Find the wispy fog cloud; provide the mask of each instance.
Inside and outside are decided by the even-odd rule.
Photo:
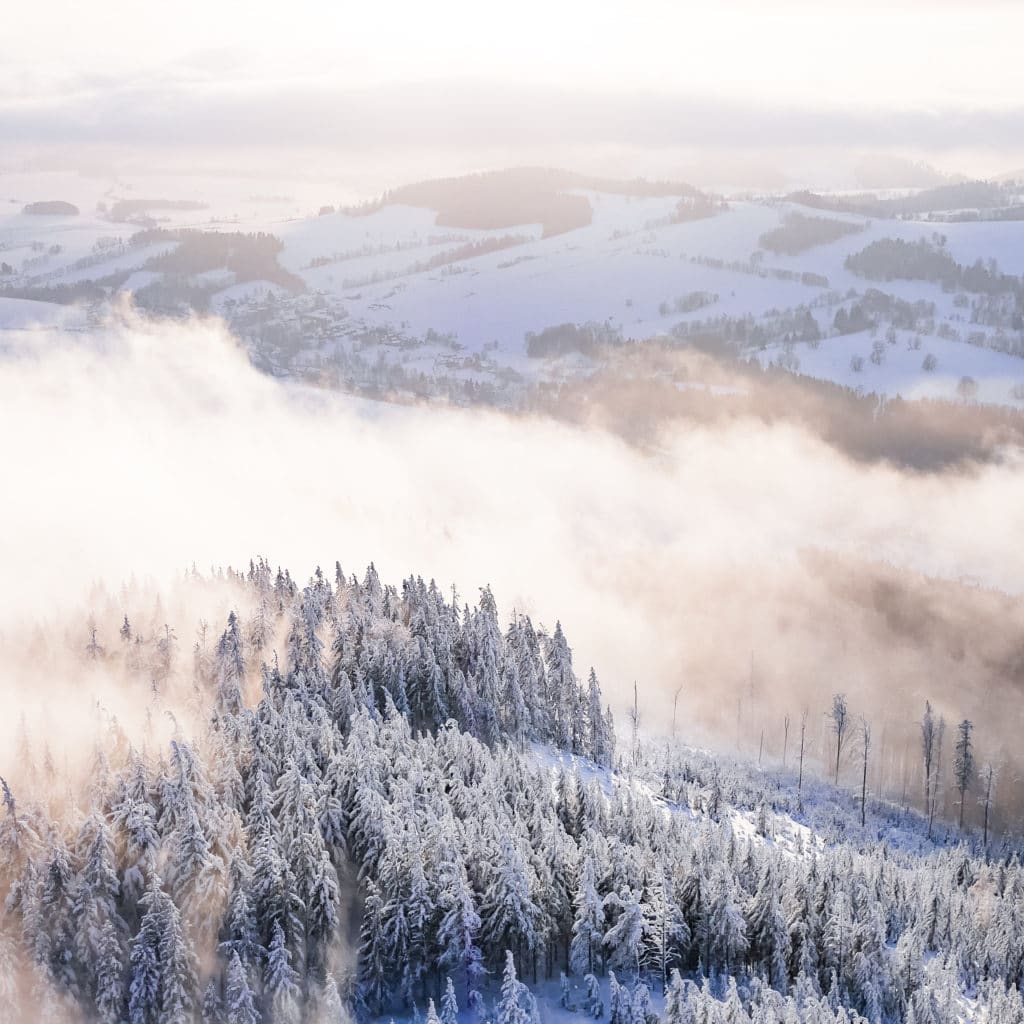
[[[898,715],[905,725],[925,695],[982,723],[992,745],[1010,738],[988,701],[1022,684],[1016,639],[1024,625],[1020,604],[984,586],[1020,593],[1024,580],[1018,509],[1024,508],[1024,472],[1008,460],[967,473],[908,475],[888,466],[855,464],[797,428],[749,422],[669,433],[654,456],[641,454],[605,433],[488,413],[384,406],[283,384],[257,374],[216,322],[144,324],[130,317],[90,336],[20,332],[0,366],[0,436],[7,438],[1,554],[0,621],[7,628],[78,601],[92,580],[103,577],[115,589],[131,573],[165,578],[188,565],[242,564],[262,552],[303,578],[318,564],[359,572],[372,559],[387,580],[416,572],[471,595],[484,583],[493,585],[505,615],[518,607],[550,627],[561,617],[576,650],[580,670],[594,663],[613,694],[624,695],[635,677],[657,718],[678,683],[685,683],[689,721],[730,725],[735,695],[747,693],[752,655],[766,716],[803,702],[822,702],[833,689],[847,689],[864,709]]]

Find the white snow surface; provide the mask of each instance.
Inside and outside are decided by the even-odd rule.
[[[770,312],[809,306],[826,336],[847,292],[876,288],[909,301],[924,299],[936,305],[936,332],[913,350],[904,331],[879,366],[869,361],[873,339],[863,335],[827,336],[816,349],[804,344],[770,345],[757,355],[764,363],[779,361],[800,373],[886,396],[956,398],[960,378],[971,376],[979,385],[971,400],[1024,408],[1024,401],[1011,393],[1024,379],[1024,359],[990,349],[994,331],[969,323],[969,312],[935,284],[907,281],[869,282],[845,269],[844,259],[879,238],[927,239],[941,233],[952,257],[962,264],[994,258],[1005,273],[1024,274],[1024,224],[1012,222],[939,223],[881,220],[810,210],[772,199],[734,201],[715,216],[674,224],[677,197],[645,198],[586,192],[594,214],[591,225],[546,238],[536,223],[486,231],[440,226],[432,210],[390,204],[365,215],[318,214],[319,206],[345,199],[344,189],[329,182],[300,181],[293,184],[207,175],[95,176],[48,172],[0,174],[0,260],[14,267],[14,278],[0,278],[0,285],[72,284],[120,275],[122,292],[134,292],[153,280],[145,264],[161,247],[114,247],[137,230],[135,225],[107,221],[97,205],[138,198],[202,201],[204,210],[154,210],[151,215],[161,226],[272,233],[282,240],[281,267],[302,279],[310,295],[321,293],[341,308],[346,326],[422,341],[429,331],[452,338],[463,354],[485,353],[496,365],[536,377],[538,361],[525,359],[526,334],[564,323],[607,325],[634,342],[665,335],[682,322],[748,315],[758,320]],[[863,230],[792,257],[759,251],[760,237],[794,211],[855,223]],[[230,275],[212,274],[207,282],[222,286],[212,299],[213,310],[226,314],[240,302],[259,303],[268,290],[280,298],[286,290],[266,282],[234,283]],[[77,204],[78,217],[41,217],[22,214],[24,203],[57,198]],[[469,244],[506,242],[512,237],[516,245],[427,269],[419,268]],[[309,353],[299,361],[315,365],[317,348],[328,354],[339,341],[327,331],[307,340]],[[691,313],[669,312],[676,298],[706,292],[715,300]],[[444,351],[417,350],[401,356],[415,369],[430,372]],[[0,306],[0,326],[18,326],[28,314],[6,300]],[[798,279],[806,272],[828,279],[828,288]],[[930,352],[939,363],[931,374],[920,365]],[[585,362],[558,372],[590,372]],[[851,368],[852,357],[865,359],[860,373]],[[474,380],[472,368],[455,372]],[[96,245],[113,247],[102,257]]]

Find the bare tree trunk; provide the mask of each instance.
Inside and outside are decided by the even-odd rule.
[[[862,744],[863,752],[862,775],[861,814],[861,823],[862,829],[865,825],[866,819],[866,797],[869,753],[871,740],[871,728],[866,718],[862,719]]]
[[[790,725],[790,715],[786,714],[784,717],[784,740],[782,762],[783,771],[786,767],[788,744],[788,737]]]
[[[639,716],[637,684],[635,680],[634,685],[634,705],[630,716],[631,720],[632,738],[632,768],[635,773],[639,763]]]
[[[880,801],[882,800],[885,781],[886,762],[885,760],[887,747],[886,743],[887,735],[887,719],[883,724],[878,753],[875,761],[876,789],[876,798]]]
[[[944,719],[940,717],[936,733],[935,748],[933,762],[934,769],[930,787],[931,795],[931,804],[928,814],[928,838],[932,837],[934,819],[937,807],[939,783],[941,776],[941,757],[944,732]]]
[[[833,728],[836,738],[836,750],[834,784],[838,786],[841,754],[845,743],[849,724],[849,714],[845,695],[838,693],[834,695],[831,713]]]
[[[985,852],[986,862],[988,858],[988,839],[990,812],[995,773],[994,767],[989,763],[986,767],[986,784],[984,802],[983,833],[983,847]]]
[[[804,763],[805,742],[808,712],[804,707],[801,717],[799,760],[798,785],[798,806],[802,811],[802,783]]]
[[[922,753],[924,773],[924,786],[925,812],[930,815],[931,805],[931,782],[936,735],[935,723],[931,708],[930,702],[926,701],[925,713],[921,723],[922,747]]]

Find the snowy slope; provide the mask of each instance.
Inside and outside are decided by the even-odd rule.
[[[286,373],[336,365],[339,378],[360,381],[378,360],[429,380],[484,381],[505,389],[509,373],[524,381],[591,372],[587,359],[557,366],[526,358],[525,336],[559,324],[599,324],[631,342],[669,336],[683,324],[709,325],[724,317],[765,324],[776,314],[809,308],[824,338],[818,348],[771,339],[756,357],[811,376],[890,396],[956,398],[960,378],[972,377],[979,385],[971,400],[1023,407],[1013,388],[1024,378],[1020,358],[989,350],[1017,345],[1012,331],[971,323],[971,311],[953,294],[922,281],[868,282],[844,268],[846,258],[879,238],[928,239],[941,233],[951,256],[963,266],[994,259],[1005,273],[1024,274],[1022,226],[1013,222],[934,223],[875,219],[815,211],[774,199],[739,200],[703,219],[676,223],[677,197],[645,198],[587,192],[592,224],[546,238],[536,223],[489,230],[444,227],[432,210],[389,204],[362,215],[318,214],[319,206],[345,196],[331,182],[238,180],[207,175],[128,177],[44,173],[0,175],[0,260],[14,268],[0,285],[34,287],[120,280],[120,290],[134,293],[155,281],[144,268],[147,260],[167,248],[120,246],[137,227],[107,220],[101,209],[120,199],[163,198],[204,203],[202,210],[157,210],[151,215],[163,227],[272,233],[284,243],[279,265],[304,283],[306,295],[292,295],[278,283],[224,280],[208,306],[226,317],[242,337],[257,347],[268,337],[280,340],[257,361]],[[927,301],[936,309],[931,331],[919,332],[920,348],[910,348],[904,331],[879,364],[869,362],[874,337],[834,335],[834,315],[872,288],[908,302]],[[849,222],[861,230],[791,257],[760,250],[760,238],[795,212]],[[35,217],[20,213],[24,201],[63,198],[80,206],[79,217]],[[708,297],[701,308],[677,311],[696,292]],[[931,374],[920,365],[930,352],[939,363]],[[210,277],[194,283],[216,288],[219,278]],[[471,246],[501,248],[474,256]],[[850,368],[855,355],[864,359],[860,372]]]

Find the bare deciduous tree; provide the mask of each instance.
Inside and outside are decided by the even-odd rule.
[[[833,698],[831,713],[833,731],[836,737],[836,748],[834,782],[838,785],[839,772],[841,755],[848,735],[849,727],[849,713],[845,695],[836,693]]]
[[[934,819],[940,796],[942,747],[945,729],[945,722],[944,717],[940,716],[935,731],[935,740],[930,789],[930,805],[928,809],[928,837],[931,838],[933,827]]]
[[[987,856],[987,848],[991,808],[998,779],[998,771],[990,761],[984,767],[981,774],[983,789],[983,794],[978,800],[983,806],[983,847]]]
[[[924,806],[926,814],[930,813],[931,803],[931,782],[935,749],[936,735],[936,723],[930,703],[926,701],[924,716],[921,721],[921,735],[924,776]]]
[[[871,727],[866,717],[861,717],[862,759],[862,782],[861,805],[861,824],[863,829],[866,819],[866,797],[869,753],[871,744]]]
[[[799,760],[798,783],[798,806],[802,811],[802,785],[804,761],[806,732],[808,717],[808,709],[804,708],[801,714]]]
[[[632,765],[634,772],[638,766],[640,746],[639,739],[639,727],[640,717],[638,701],[638,690],[636,680],[634,683],[634,703],[630,712],[631,734],[632,749],[631,753]]]

